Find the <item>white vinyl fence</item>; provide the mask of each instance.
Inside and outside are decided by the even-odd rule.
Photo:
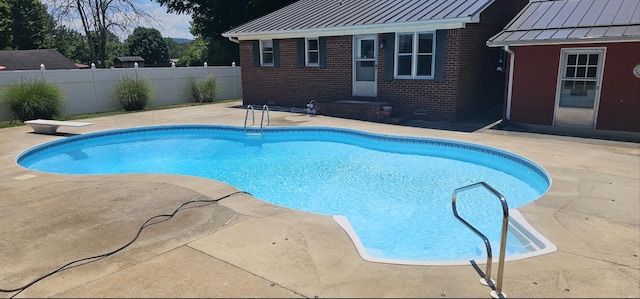
[[[93,69],[62,70],[0,71],[0,90],[8,84],[22,80],[43,79],[61,86],[65,92],[66,106],[61,115],[114,111],[123,109],[114,100],[112,96],[114,83],[124,76],[132,76],[145,77],[151,81],[153,93],[152,100],[149,106],[154,107],[194,102],[188,87],[189,78],[203,78],[210,74],[214,75],[217,79],[218,86],[217,99],[242,99],[241,70],[240,66],[226,66],[139,68]],[[0,120],[11,120],[11,112],[0,104]]]

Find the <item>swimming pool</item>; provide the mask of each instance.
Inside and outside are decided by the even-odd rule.
[[[546,171],[527,159],[501,150],[466,143],[433,139],[401,137],[366,133],[352,130],[318,127],[286,127],[244,130],[240,127],[201,125],[178,125],[149,127],[101,132],[71,137],[37,146],[20,154],[16,161],[26,168],[48,172],[74,174],[161,173],[199,176],[226,182],[263,200],[278,205],[304,211],[337,216],[336,221],[349,233],[362,256],[369,260],[405,263],[453,263],[475,259],[482,260],[484,249],[481,240],[453,217],[451,209],[451,193],[457,188],[484,180],[506,196],[511,209],[534,201],[550,187],[550,180]],[[481,190],[458,195],[458,210],[463,217],[486,234],[494,248],[498,248],[501,209],[497,200]],[[510,230],[508,254],[512,257],[539,253],[543,238],[527,225],[524,219],[516,220]],[[536,243],[533,250],[528,242]]]

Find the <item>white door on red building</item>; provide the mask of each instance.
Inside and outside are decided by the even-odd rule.
[[[375,97],[377,94],[377,39],[376,35],[365,35],[363,36],[354,36],[353,86],[353,95],[358,96]]]
[[[602,74],[605,52],[605,48],[562,49],[558,84],[554,117],[554,126],[566,127],[589,128],[595,128],[599,103]]]

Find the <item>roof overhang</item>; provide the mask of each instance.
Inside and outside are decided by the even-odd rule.
[[[306,37],[333,36],[358,35],[397,32],[433,31],[435,30],[464,28],[467,23],[476,23],[479,21],[477,16],[452,19],[430,20],[430,21],[376,24],[338,27],[302,29],[294,30],[271,31],[239,33],[233,33],[233,30],[223,33],[222,36],[232,39],[239,40],[281,39]]]
[[[487,41],[486,44],[489,47],[516,46],[546,45],[555,45],[578,44],[605,43],[633,42],[640,42],[640,37],[636,36],[625,36],[623,37],[590,38],[574,39],[559,39],[537,40],[524,40],[502,41]]]

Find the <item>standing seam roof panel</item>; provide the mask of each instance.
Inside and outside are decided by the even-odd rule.
[[[622,4],[621,10],[618,13],[615,17],[613,21],[613,24],[626,24],[630,23],[633,19],[632,18],[634,14],[634,12],[638,10],[638,5],[640,5],[640,2],[632,0],[625,0]]]
[[[606,26],[613,25],[613,21],[615,17],[618,13],[621,8],[622,10],[621,3],[622,5],[622,0],[609,0],[602,12],[600,16],[596,21],[595,24],[597,25],[601,25]]]
[[[619,37],[623,36],[627,26],[615,26],[613,27],[609,27],[604,35],[606,37]]]
[[[297,9],[295,12],[295,17],[285,18],[281,18],[276,25],[280,27],[280,24],[290,24],[284,27],[284,30],[292,30],[319,27],[317,23],[313,26],[313,22],[317,22],[318,17],[322,17],[322,8],[327,5],[321,1],[313,2],[315,1],[306,1],[305,0],[306,4],[303,8],[305,9]]]
[[[391,22],[389,23],[398,22],[405,22],[411,19],[412,16],[415,16],[416,12],[423,10],[425,6],[430,2],[428,1],[411,1],[413,4],[401,7],[399,7],[395,10],[394,14],[387,17],[383,22]]]
[[[559,10],[555,17],[548,25],[549,27],[554,28],[559,28],[564,27],[569,15],[570,16],[573,13],[579,3],[576,1],[567,1],[569,2],[564,2],[564,3],[563,7]],[[563,2],[559,2],[557,3],[561,3]]]
[[[419,19],[419,17],[418,16],[423,14],[428,11],[432,10],[437,4],[437,0],[431,0],[429,1],[424,1],[421,6],[418,7],[421,7],[414,12],[415,13],[409,14],[409,13],[405,16],[401,18],[397,19],[399,22],[405,22],[411,20]]]
[[[564,28],[566,29],[558,29],[555,34],[550,38],[554,39],[566,39],[570,35],[573,30],[574,29],[568,29]]]
[[[385,0],[385,4],[381,5],[377,11],[373,11],[371,14],[365,15],[363,14],[358,21],[358,23],[363,24],[370,24],[385,23],[389,19],[396,15],[394,14],[400,13],[395,9],[391,9],[389,6],[392,4]]]
[[[533,26],[533,28],[548,28],[553,19],[555,19],[558,15],[565,3],[561,2],[553,2],[546,13],[541,17],[540,18]]]
[[[441,19],[442,19],[453,16],[452,12],[454,11],[461,6],[465,4],[464,2],[462,3],[456,3],[456,1],[451,1],[447,6],[442,8],[442,10],[438,13],[434,15],[434,18]],[[456,4],[458,5],[453,5]]]
[[[345,22],[355,13],[361,13],[363,9],[363,1],[354,1],[344,0],[343,5],[348,2],[348,4],[341,10],[337,10],[337,13],[333,19],[333,20],[329,19],[327,23],[325,23],[323,27],[336,27],[345,26]],[[369,8],[373,8],[376,6],[370,5],[371,1],[364,2],[364,9]]]
[[[581,26],[591,26],[596,24],[595,22],[599,17],[601,15],[607,1],[605,0],[597,0],[599,1],[594,1],[587,12],[579,23],[578,25]]]
[[[474,13],[469,11],[481,1],[475,1],[467,1],[459,6],[455,10],[450,13],[453,15],[460,16],[464,15],[465,16],[469,16],[474,14]]]
[[[506,26],[505,30],[509,31],[518,30],[526,19],[530,17],[530,16],[535,10],[535,6],[531,4],[529,4],[519,13],[517,15],[514,19],[510,21],[510,23]]]
[[[581,3],[590,3],[588,4],[578,5],[571,15],[568,16],[567,20],[564,25],[566,27],[577,27],[581,21],[591,5],[592,5],[594,0],[582,0]]]
[[[378,23],[379,19],[374,17],[376,13],[389,13],[389,11],[395,11],[394,7],[383,12],[383,8],[386,8],[389,3],[386,5],[376,7],[372,5],[370,5],[363,10],[361,12],[359,16],[349,16],[351,17],[346,25],[358,25],[367,23],[368,21],[375,20],[373,23],[374,24]],[[408,0],[403,0],[406,1]]]
[[[523,27],[527,29],[531,28],[532,29],[536,28],[534,26],[540,18],[544,16],[552,5],[552,2],[547,1],[545,2],[539,2],[536,7],[535,11],[522,23],[519,29]]]
[[[425,17],[431,19],[439,19],[443,18],[443,15],[446,15],[446,11],[457,1],[455,0],[447,0],[438,5],[437,9],[435,9],[426,14]]]
[[[624,36],[640,36],[640,25],[634,25],[632,26],[628,26],[626,30],[625,31]]]

